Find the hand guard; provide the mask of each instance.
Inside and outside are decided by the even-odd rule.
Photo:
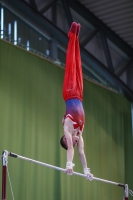
[[[76,165],[71,162],[67,162],[66,165],[66,169],[71,169]]]
[[[73,167],[76,165],[71,162],[67,162],[66,165],[66,172],[68,175],[72,175],[73,171]]]
[[[86,175],[86,179],[92,181],[93,179],[93,174],[90,173],[90,168],[84,168],[84,174]]]

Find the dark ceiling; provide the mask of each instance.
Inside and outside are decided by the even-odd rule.
[[[122,0],[118,1],[107,0],[109,1],[103,0],[98,1],[88,0],[80,0],[79,2],[82,4],[110,28],[112,30],[117,34],[128,44],[133,48],[133,1],[131,0]]]

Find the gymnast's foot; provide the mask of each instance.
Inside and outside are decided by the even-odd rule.
[[[73,22],[70,28],[70,32],[77,34],[77,32],[78,24],[75,22]]]
[[[77,27],[77,33],[76,33],[78,37],[79,35],[81,26],[78,22]]]

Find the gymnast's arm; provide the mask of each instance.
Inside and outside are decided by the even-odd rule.
[[[83,167],[84,173],[85,174],[87,179],[91,181],[93,180],[93,174],[90,173],[90,169],[88,167],[87,169],[87,164],[86,157],[84,151],[84,143],[82,135],[80,135],[78,145],[78,151],[81,162]]]
[[[68,146],[67,151],[67,162],[66,169],[68,174],[72,174],[73,172],[73,165],[72,163],[74,155],[74,151],[72,139],[72,135],[71,133],[73,126],[71,120],[68,118],[66,118],[64,122],[64,134],[66,138],[67,144],[67,148]],[[70,163],[70,167],[69,165]]]
[[[87,168],[87,164],[86,157],[84,151],[84,143],[82,135],[79,136],[78,149],[79,157],[82,164],[83,168]]]

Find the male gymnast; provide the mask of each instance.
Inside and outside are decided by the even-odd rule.
[[[66,60],[66,64],[64,80],[63,89],[63,97],[66,104],[66,112],[62,120],[62,122],[64,130],[64,134],[60,141],[61,146],[67,150],[67,155],[66,172],[68,175],[72,175],[73,171],[74,164],[72,163],[74,155],[74,147],[77,146],[78,151],[81,163],[82,163],[83,169],[87,179],[89,180],[93,180],[93,174],[90,173],[90,169],[88,167],[87,169],[87,164],[86,157],[84,151],[84,143],[82,135],[85,119],[84,111],[82,103],[83,93],[83,83],[82,70],[80,53],[79,42],[78,35],[79,37],[80,28],[80,24],[73,22],[70,28],[68,35],[69,40],[67,49]]]

